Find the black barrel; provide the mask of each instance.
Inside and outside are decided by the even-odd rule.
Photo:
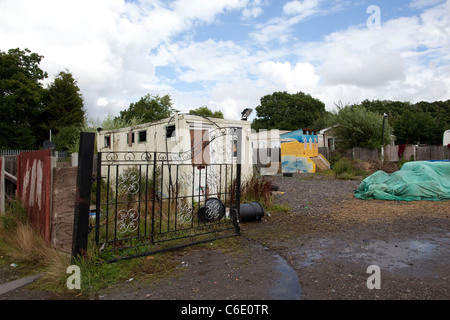
[[[220,220],[225,214],[225,207],[224,205],[219,199],[215,198],[210,198],[206,200],[205,205],[200,208],[199,209],[197,213],[198,219],[203,222],[210,222]]]
[[[240,205],[240,221],[260,221],[264,215],[264,209],[262,205],[260,203],[256,202],[253,202],[249,203],[245,203]]]

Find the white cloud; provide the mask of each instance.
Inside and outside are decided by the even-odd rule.
[[[179,80],[187,82],[197,82],[230,80],[246,76],[245,62],[249,54],[246,50],[230,41],[216,41],[211,39],[203,42],[191,42],[187,44],[180,44],[176,43],[166,46],[162,46],[154,60],[159,62],[162,67],[169,64],[177,69]]]
[[[399,54],[391,51],[385,47],[381,46],[371,47],[362,52],[353,52],[347,45],[334,44],[327,57],[324,64],[319,68],[319,72],[326,83],[335,84],[353,84],[363,86],[375,87],[392,80],[400,80],[404,78],[403,63]]]
[[[223,12],[227,10],[231,10],[239,8],[243,8],[247,5],[247,0],[217,0],[213,1],[195,0],[177,0],[172,7],[174,12],[178,15],[183,19],[196,20],[201,20],[207,22],[212,22],[213,18],[218,14]]]
[[[317,0],[305,0],[301,1],[295,0],[296,1],[291,1],[287,3],[283,6],[283,11],[285,14],[292,15],[301,15],[302,17],[303,18],[313,14],[317,12],[319,1]]]
[[[409,6],[422,11],[422,15],[383,20],[379,30],[368,30],[365,25],[349,27],[326,35],[315,42],[301,43],[296,39],[298,23],[317,16],[335,14],[349,5],[349,1],[340,1],[327,8],[320,0],[289,1],[284,4],[258,0],[176,0],[172,1],[152,0],[140,0],[132,2],[121,0],[72,1],[52,0],[31,1],[21,0],[0,0],[0,47],[2,51],[18,47],[44,55],[41,66],[52,77],[67,68],[78,81],[90,118],[102,118],[108,113],[115,114],[146,94],[170,94],[176,108],[183,111],[205,105],[215,110],[222,110],[226,117],[238,119],[243,108],[257,106],[261,97],[275,91],[306,92],[324,101],[329,109],[333,107],[333,101],[356,102],[363,99],[434,100],[450,98],[450,2],[415,0]],[[229,13],[248,29],[234,42],[228,30],[223,30],[225,35],[221,39],[210,36],[199,39],[196,32],[211,25],[217,29],[228,17]],[[183,90],[186,84],[195,87],[195,91]],[[265,22],[251,26],[252,19]],[[276,7],[278,12],[269,12]]]
[[[276,42],[285,43],[292,39],[292,32],[295,25],[309,17],[320,12],[319,7],[319,0],[308,0],[300,1],[294,0],[296,1],[291,1],[282,6],[282,16],[271,19],[267,22],[256,27],[255,31],[250,34],[258,43],[263,45],[267,44],[271,44],[271,42]]]
[[[163,43],[170,43],[173,37],[191,28],[197,23],[211,23],[215,16],[228,10],[241,9],[246,6],[247,0],[194,1],[190,0],[180,0],[169,3],[158,1],[125,2],[121,0],[72,1],[50,0],[35,1],[15,0],[5,0],[0,2],[0,44],[2,51],[17,47],[26,48],[45,56],[40,65],[52,77],[61,70],[68,69],[76,78],[83,94],[89,117],[101,117],[105,110],[117,114],[119,110],[128,107],[130,98],[137,99],[152,90],[161,90],[166,92],[172,89],[155,77],[155,66],[148,53]],[[109,102],[105,107],[103,99],[100,109],[98,106],[99,96],[104,97],[110,96]],[[185,75],[186,79],[195,78],[195,73]],[[195,70],[202,67],[198,64]]]
[[[282,88],[287,91],[294,93],[299,91],[310,92],[316,88],[320,80],[320,76],[315,73],[315,69],[313,65],[309,63],[297,63],[294,67],[288,62],[280,62],[266,61],[259,64],[260,78],[271,83],[277,87]]]
[[[103,97],[99,97],[97,100],[97,104],[99,107],[103,107],[107,106],[108,102],[107,98]]]
[[[321,42],[307,44],[308,52],[303,54],[304,58],[315,62],[317,72],[322,78],[318,95],[329,104],[341,100],[345,103],[349,102],[353,103],[366,99],[388,99],[409,101],[413,102],[423,100],[433,101],[450,99],[449,75],[450,53],[450,39],[448,35],[450,31],[450,19],[448,14],[450,7],[450,1],[446,4],[427,10],[420,16],[404,17],[385,21],[379,30],[372,30],[353,27],[330,34]]]
[[[260,15],[264,12],[263,11],[261,7],[255,7],[251,8],[245,8],[242,13],[243,19],[246,20],[258,17]]]

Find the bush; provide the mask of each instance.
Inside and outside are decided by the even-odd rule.
[[[6,203],[5,209],[5,213],[2,215],[0,215],[2,226],[4,230],[11,231],[15,230],[20,224],[25,224],[27,220],[27,216],[26,211],[20,199],[13,198]]]
[[[344,173],[351,173],[353,168],[352,169],[352,164],[350,160],[346,158],[341,158],[334,164],[333,169],[336,175],[340,175]]]
[[[335,174],[339,179],[350,180],[354,180],[367,176],[367,172],[366,172],[362,169],[361,168],[357,160],[353,160],[343,157],[338,160],[333,166],[333,170]]]

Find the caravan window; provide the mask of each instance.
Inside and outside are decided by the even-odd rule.
[[[170,125],[166,127],[166,138],[170,138],[175,136],[175,125]]]
[[[147,140],[147,131],[145,130],[143,131],[139,131],[138,134],[138,142],[146,142]]]
[[[105,138],[104,141],[104,147],[106,148],[110,148],[111,144],[111,138],[109,135],[104,137]]]
[[[127,144],[128,146],[132,146],[132,145],[135,141],[135,133],[130,131],[131,132],[128,132],[126,136]]]

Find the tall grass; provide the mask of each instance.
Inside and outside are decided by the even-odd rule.
[[[349,180],[357,180],[368,175],[369,174],[359,167],[357,160],[354,160],[343,157],[344,158],[340,158],[333,164],[332,169],[338,179]]]
[[[0,235],[0,240],[3,244],[1,254],[20,266],[24,265],[27,266],[25,274],[33,273],[46,272],[42,280],[52,282],[56,279],[62,279],[65,275],[67,267],[70,263],[70,259],[68,255],[62,253],[52,248],[39,233],[32,228],[26,221],[26,212],[19,200],[14,199],[8,203],[5,213],[1,216]]]
[[[259,177],[258,176],[254,176],[241,185],[241,202],[260,202],[263,206],[267,208],[271,206],[273,201],[271,193],[272,189],[272,184],[268,179],[263,176]]]

